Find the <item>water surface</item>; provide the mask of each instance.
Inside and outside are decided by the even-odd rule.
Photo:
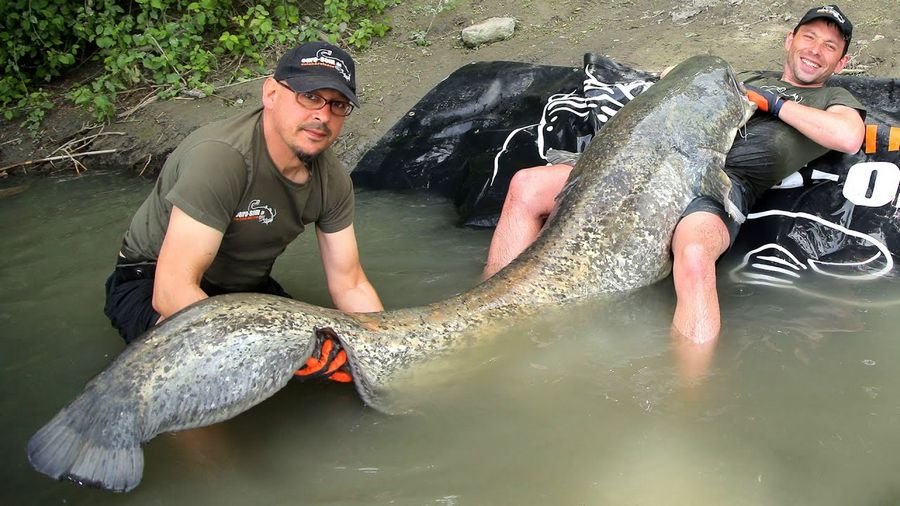
[[[725,328],[708,374],[691,387],[681,380],[667,330],[674,301],[670,281],[609,301],[591,301],[546,310],[536,319],[514,322],[492,343],[447,363],[440,377],[409,387],[418,409],[414,415],[389,417],[365,408],[350,385],[295,382],[250,412],[209,428],[162,435],[145,446],[145,474],[140,487],[124,496],[55,482],[31,470],[24,451],[27,438],[64,405],[124,347],[102,313],[103,286],[131,214],[149,190],[151,183],[116,174],[26,179],[27,191],[0,199],[0,303],[3,478],[1,504],[134,505],[343,504],[456,505],[510,504],[749,505],[875,505],[900,503],[900,456],[900,347],[897,336],[900,290],[891,281],[861,295],[858,288],[824,281],[807,285],[819,296],[732,284],[724,275],[720,282]],[[365,192],[359,194],[356,227],[366,270],[389,309],[441,300],[476,284],[491,232],[456,228],[450,203],[425,196]],[[329,305],[313,234],[305,234],[277,263],[274,275],[296,298]]]

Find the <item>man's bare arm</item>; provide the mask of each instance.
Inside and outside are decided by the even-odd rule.
[[[851,154],[857,152],[862,144],[865,134],[865,125],[858,111],[852,108],[841,105],[834,105],[823,111],[792,101],[785,101],[780,110],[778,118],[796,129],[815,142],[829,149]]]
[[[222,233],[190,217],[178,208],[173,206],[167,230],[161,248],[157,263],[153,295],[153,307],[161,316],[160,320],[168,317],[187,306],[207,297],[200,287],[201,278],[215,258],[223,237]]]
[[[349,312],[368,312],[383,311],[383,306],[374,288],[367,279],[360,262],[358,248],[354,229],[352,225],[340,231],[332,233],[326,233],[317,228],[316,233],[329,291],[336,307],[341,310]]]

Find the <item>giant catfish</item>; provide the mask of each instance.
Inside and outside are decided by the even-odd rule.
[[[366,314],[349,314],[275,296],[239,294],[209,298],[179,312],[126,348],[108,367],[88,383],[83,392],[31,438],[26,449],[32,466],[49,476],[117,491],[129,491],[139,484],[143,468],[142,444],[160,433],[214,424],[241,413],[277,392],[321,345],[324,335],[336,336],[347,355],[355,386],[366,404],[389,413],[398,409],[390,394],[405,374],[447,354],[497,334],[494,328],[550,305],[573,299],[625,292],[656,282],[671,273],[670,240],[683,209],[699,194],[710,195],[734,210],[728,198],[731,183],[721,168],[735,135],[753,111],[727,63],[713,56],[698,56],[681,63],[660,81],[629,103],[598,133],[579,160],[539,238],[511,264],[472,290],[428,306]]]

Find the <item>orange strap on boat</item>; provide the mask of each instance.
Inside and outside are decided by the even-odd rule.
[[[346,352],[341,347],[336,335],[331,328],[316,329],[317,336],[323,340],[315,353],[308,358],[305,365],[293,374],[304,379],[313,378],[324,378],[339,382],[349,382],[353,380],[348,368]]]

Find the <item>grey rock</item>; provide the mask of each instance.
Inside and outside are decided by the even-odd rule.
[[[469,47],[475,47],[481,45],[508,39],[513,35],[516,22],[514,18],[504,17],[494,17],[463,29],[461,33],[462,39],[465,45]]]

